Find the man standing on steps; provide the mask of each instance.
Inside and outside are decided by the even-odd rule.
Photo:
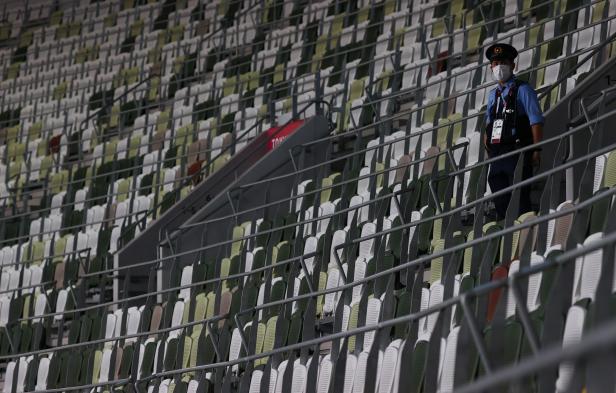
[[[517,79],[514,74],[515,62],[518,52],[513,46],[506,44],[494,44],[487,49],[485,54],[490,63],[490,70],[498,84],[490,93],[488,98],[486,118],[486,131],[484,135],[484,145],[490,158],[497,157],[506,153],[540,142],[542,138],[544,118],[541,109],[535,90],[527,83]],[[488,182],[493,193],[512,185],[514,180],[514,172],[520,156],[516,154],[491,163],[488,178]],[[523,172],[522,179],[529,179],[533,174],[533,167],[538,167],[540,163],[540,148],[525,152],[523,163]],[[497,220],[504,219],[511,197],[510,193],[494,198]],[[522,188],[520,196],[520,205],[519,214],[531,211],[530,186]]]

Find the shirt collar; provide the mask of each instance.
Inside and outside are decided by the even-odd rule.
[[[511,87],[515,84],[515,75],[512,75],[507,82],[503,85],[498,84],[497,87],[497,88],[501,93],[506,89],[510,88]]]

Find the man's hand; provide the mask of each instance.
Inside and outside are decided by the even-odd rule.
[[[540,153],[541,152],[537,150],[533,152],[532,159],[532,164],[533,166],[538,168],[540,165],[541,158]]]
[[[531,126],[531,127],[533,139],[533,143],[536,144],[540,142],[543,138],[543,124],[535,124]],[[532,162],[533,166],[538,168],[540,165],[540,152],[541,151],[537,150],[533,152],[532,158]]]
[[[484,147],[487,153],[488,152],[489,154],[490,150],[488,144],[487,138],[487,134],[484,133],[483,137],[483,141]]]

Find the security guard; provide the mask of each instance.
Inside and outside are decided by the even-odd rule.
[[[490,68],[494,78],[498,83],[497,87],[491,91],[488,98],[486,118],[486,131],[484,135],[484,144],[490,158],[495,157],[532,144],[540,142],[542,138],[544,118],[538,100],[536,92],[528,83],[518,80],[513,73],[518,52],[513,46],[505,44],[496,44],[489,47],[485,54],[490,63]],[[492,192],[496,192],[512,185],[515,171],[519,155],[514,155],[496,161],[491,164],[488,179]],[[533,166],[538,167],[540,162],[540,148],[525,153],[523,164],[523,180],[531,177],[533,173]],[[497,221],[504,218],[511,198],[511,192],[494,199],[497,217]],[[530,192],[530,187],[522,187],[520,198],[520,214],[531,211]]]

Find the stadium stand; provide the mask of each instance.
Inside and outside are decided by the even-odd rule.
[[[571,98],[615,64],[616,5],[615,1],[369,0],[238,0],[7,1],[2,4],[0,22],[0,176],[0,380],[4,392],[453,392],[507,391],[542,392],[614,392],[616,355],[616,274],[614,270],[616,235],[616,140],[610,133],[616,115],[610,79],[575,107]],[[511,200],[505,221],[490,220],[494,196],[485,183],[490,162],[481,146],[486,98],[493,85],[482,51],[494,42],[510,42],[520,50],[517,75],[537,87],[545,112],[568,106],[568,123],[541,141],[545,153],[540,172],[524,182],[518,169]],[[327,157],[316,166],[294,161],[294,170],[274,179],[241,184],[242,192],[263,195],[284,181],[287,197],[245,207],[229,196],[230,215],[193,218],[152,246],[162,249],[157,259],[119,266],[117,253],[167,212],[181,207],[186,196],[264,132],[317,117],[327,119],[328,136],[293,148],[306,154],[318,149]],[[148,268],[147,292],[132,295],[130,276],[135,267]],[[535,211],[518,216],[519,193],[531,184]],[[202,235],[197,243],[186,240],[196,232]]]

